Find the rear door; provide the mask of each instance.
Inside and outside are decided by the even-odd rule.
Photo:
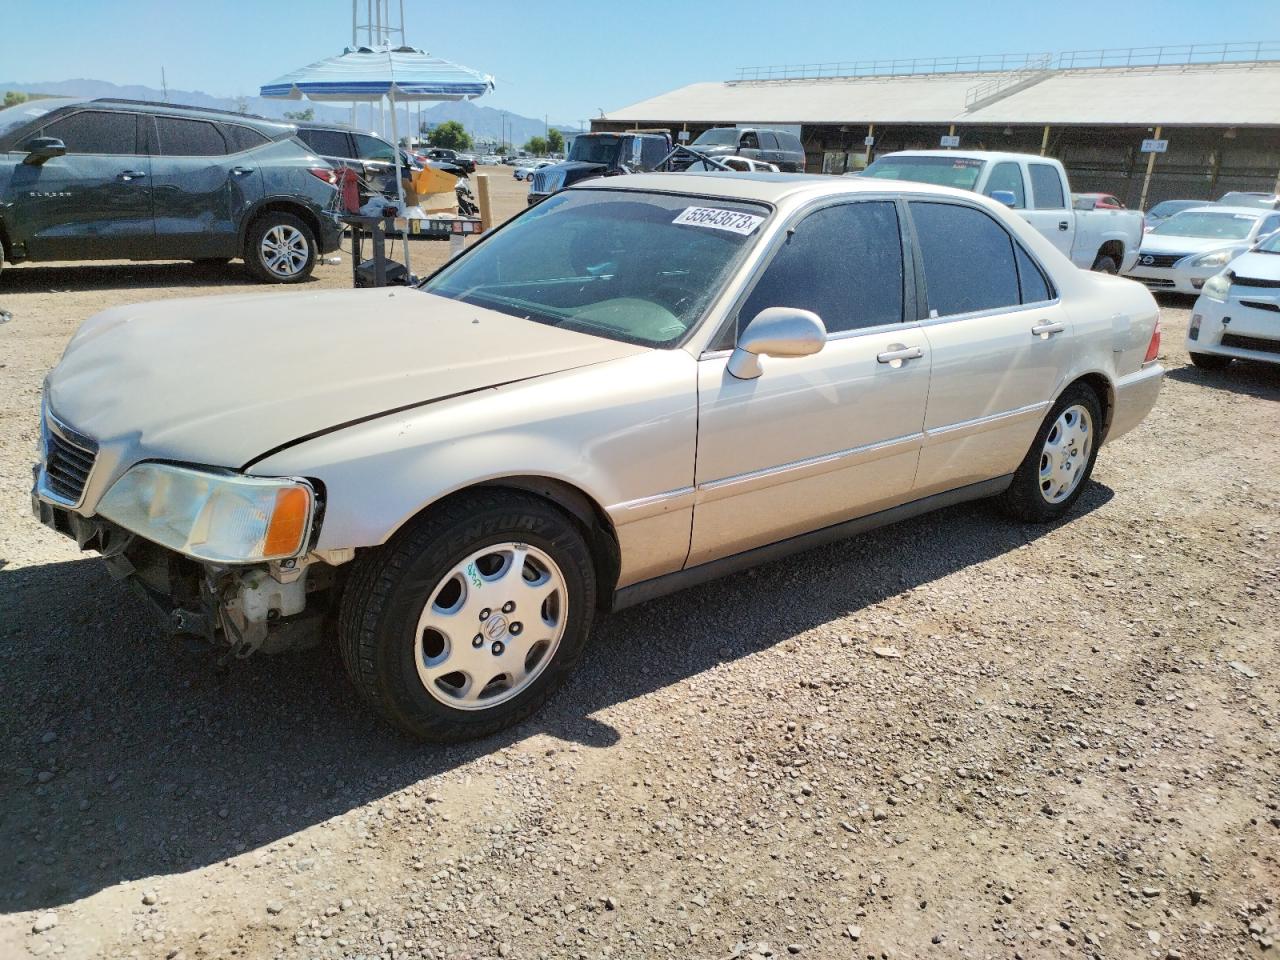
[[[57,118],[33,135],[61,139],[68,153],[37,165],[17,164],[9,186],[9,209],[5,212],[14,243],[25,243],[29,258],[40,260],[123,259],[147,257],[153,235],[151,162],[139,138],[139,115],[115,111],[85,110]]]
[[[261,175],[251,158],[243,155],[229,156],[229,146],[218,124],[204,120],[160,115],[154,118],[152,157],[154,190],[153,199],[156,227],[157,255],[185,259],[232,257],[239,255],[238,225],[242,212],[261,194]]]
[[[1070,198],[1064,188],[1062,175],[1058,167],[1052,164],[1036,161],[1031,161],[1026,164],[1031,189],[1029,202],[1023,216],[1055,245],[1066,256],[1071,257],[1075,233],[1075,214],[1070,205]]]
[[[762,161],[774,164],[782,163],[782,158],[777,138],[771,131],[758,131],[757,135],[760,143],[760,150],[759,157]]]
[[[932,375],[916,489],[919,497],[1012,473],[1025,455],[1070,363],[1073,349],[1071,323],[1046,272],[1001,223],[983,209],[952,201],[914,200],[908,204],[917,237],[927,310],[924,328],[932,358]]]

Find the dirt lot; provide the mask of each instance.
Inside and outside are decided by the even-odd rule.
[[[41,379],[80,320],[114,303],[255,289],[235,267],[201,271],[186,264],[9,267],[0,284],[0,407],[0,956],[561,958],[728,957],[1222,957],[1263,955],[1280,920],[1280,368],[1242,364],[1212,376],[1186,365],[1187,302],[1165,304],[1165,390],[1149,422],[1105,451],[1075,517],[1047,528],[1011,524],[985,505],[959,507],[630,610],[600,623],[579,675],[535,720],[501,738],[456,749],[421,748],[376,723],[357,705],[333,650],[217,666],[155,635],[141,603],[110,581],[99,564],[30,519],[27,495]],[[505,173],[494,180],[502,210],[517,209],[522,191]],[[312,288],[348,284],[346,260],[320,269]],[[420,264],[445,245],[415,244]]]

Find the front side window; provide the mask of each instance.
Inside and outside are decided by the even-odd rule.
[[[973,190],[987,161],[973,158],[934,156],[894,156],[890,155],[874,162],[862,172],[862,176],[877,178],[902,180],[951,187],[964,190]]]
[[[225,155],[227,151],[224,139],[214,124],[203,121],[161,116],[156,118],[160,154],[166,156],[214,156]]]
[[[993,168],[987,184],[986,195],[991,197],[995,191],[1007,191],[1014,194],[1015,200],[1013,207],[1017,209],[1025,208],[1025,188],[1023,175],[1019,163],[1006,161],[997,163]]]
[[[1040,163],[1029,163],[1028,168],[1031,179],[1033,196],[1036,209],[1063,209],[1066,205],[1062,185],[1062,181],[1057,169],[1052,165]]]
[[[900,227],[895,203],[888,201],[865,201],[823,208],[805,217],[788,234],[738,314],[740,331],[761,311],[770,307],[786,307],[813,311],[821,318],[830,334],[903,320],[904,274]]]
[[[40,136],[62,139],[68,154],[127,155],[137,154],[136,136],[137,120],[134,114],[103,111],[83,111],[51,122],[41,130]]]
[[[756,133],[754,132],[747,132],[742,135],[740,144],[742,149],[759,149],[760,143]]]
[[[395,150],[390,144],[379,138],[364,134],[356,133],[354,137],[356,151],[358,158],[368,161],[395,163]]]
[[[996,309],[1020,304],[1022,299],[1012,239],[1003,227],[984,212],[962,205],[912,200],[909,206],[915,226],[922,257],[930,316],[947,316]]]
[[[766,205],[724,200],[596,189],[566,191],[537,204],[422,284],[427,292],[536,322],[652,347],[676,346],[697,323],[761,231],[771,211]]]

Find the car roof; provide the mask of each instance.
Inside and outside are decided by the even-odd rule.
[[[1265,208],[1227,205],[1214,203],[1206,203],[1201,206],[1191,207],[1178,213],[1219,213],[1247,215],[1253,218],[1259,218],[1265,215]]]
[[[875,159],[879,160],[894,157],[950,157],[966,160],[1018,161],[1032,161],[1059,164],[1055,158],[1023,152],[951,149],[905,150],[881,155]]]
[[[974,193],[936,185],[876,178],[842,177],[797,173],[686,171],[677,173],[644,173],[625,176],[595,179],[572,185],[569,189],[605,189],[662,192],[772,203],[779,203],[792,197],[868,193],[897,193],[955,197],[971,200],[978,196]]]
[[[235,111],[164,102],[116,98],[82,99],[68,106],[86,106],[91,104],[97,109],[126,112],[141,112],[221,122],[233,122],[252,127],[270,136],[276,137],[291,135],[296,124],[285,121],[274,120],[258,115]]]

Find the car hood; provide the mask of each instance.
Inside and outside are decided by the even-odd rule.
[[[1148,233],[1144,235],[1141,244],[1140,255],[1150,254],[1163,255],[1200,253],[1235,246],[1247,247],[1249,239],[1233,240],[1218,238],[1203,238],[1180,236],[1168,236]]]
[[[63,423],[132,459],[165,459],[238,468],[277,447],[351,423],[453,396],[644,352],[645,348],[532,322],[404,287],[399,288],[167,300],[110,309],[84,322],[46,382],[46,399],[51,410]]]
[[[1230,262],[1228,269],[1236,276],[1280,282],[1280,254],[1247,252]]]

